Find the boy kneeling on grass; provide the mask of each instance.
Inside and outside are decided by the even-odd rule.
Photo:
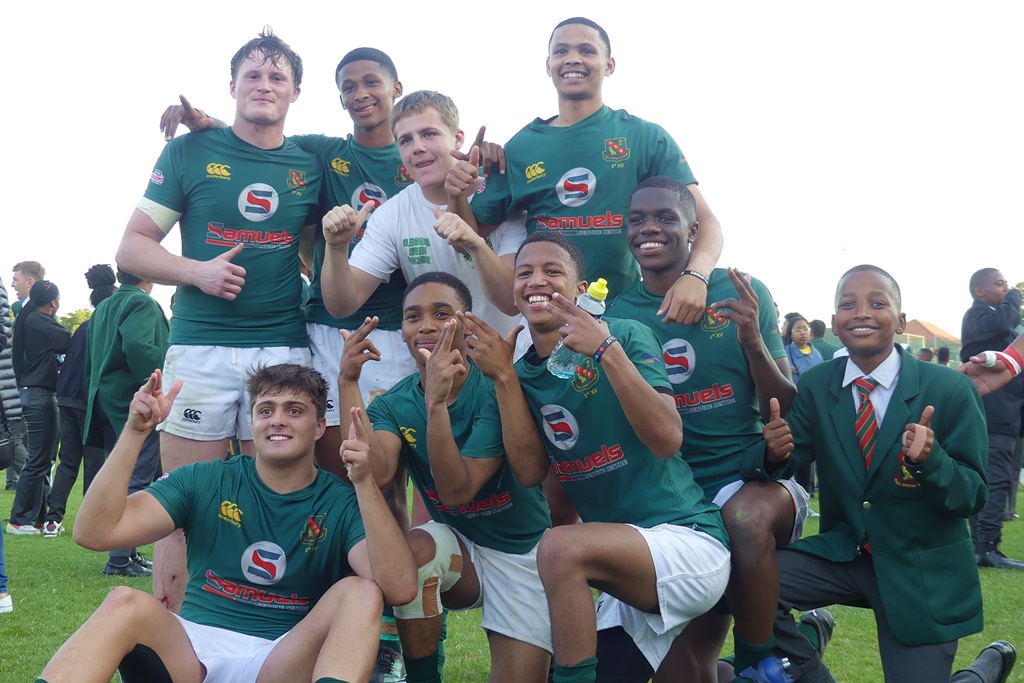
[[[409,546],[376,485],[364,450],[342,447],[353,488],[314,465],[314,446],[325,430],[326,384],[319,372],[304,366],[284,364],[257,368],[248,381],[256,456],[196,463],[175,470],[144,490],[128,496],[129,480],[142,443],[153,428],[164,419],[182,384],[178,381],[164,394],[158,369],[135,395],[124,432],[84,498],[74,529],[75,542],[93,550],[142,546],[182,528],[186,533],[189,579],[180,617],[168,610],[152,595],[126,587],[114,588],[90,619],[59,649],[38,680],[47,682],[86,681],[106,683],[120,667],[124,681],[201,682],[306,680],[321,683],[368,680],[375,660],[382,603],[405,604],[416,594],[416,569]]]
[[[898,283],[881,268],[864,264],[850,269],[838,282],[832,327],[850,354],[813,367],[801,378],[800,389],[786,420],[779,417],[778,401],[772,399],[772,419],[765,427],[766,451],[764,462],[754,464],[751,477],[768,471],[772,477],[785,477],[807,462],[817,461],[821,506],[820,534],[802,539],[778,552],[780,600],[775,626],[776,654],[790,658],[793,679],[813,683],[835,681],[810,642],[799,633],[790,612],[843,603],[869,607],[875,612],[882,665],[887,682],[948,680],[960,638],[982,630],[982,594],[966,519],[983,507],[987,496],[985,479],[986,427],[979,395],[966,377],[918,360],[893,342],[906,326]],[[952,681],[1004,681],[1016,657],[1011,644],[1001,641],[986,648],[975,663],[954,675]]]

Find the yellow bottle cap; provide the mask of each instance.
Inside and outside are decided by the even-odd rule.
[[[591,283],[588,288],[588,294],[594,299],[600,301],[605,300],[609,292],[606,279],[602,278],[598,278],[596,281]]]

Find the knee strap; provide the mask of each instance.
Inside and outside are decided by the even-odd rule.
[[[426,532],[433,538],[435,545],[435,553],[433,558],[418,569],[418,589],[416,597],[405,605],[394,607],[395,618],[403,620],[429,618],[439,616],[442,611],[440,594],[449,589],[460,579],[463,566],[463,559],[458,539],[455,533],[445,525],[434,522],[429,522],[417,528]]]

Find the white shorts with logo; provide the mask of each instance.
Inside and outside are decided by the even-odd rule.
[[[398,330],[375,329],[368,337],[381,354],[380,362],[367,362],[363,366],[359,384],[364,405],[368,405],[374,397],[385,392],[402,379],[417,371],[417,366]],[[339,329],[319,323],[307,322],[306,326],[312,352],[313,367],[323,374],[328,384],[328,407],[326,417],[328,426],[340,426],[340,401],[338,383],[344,340]]]
[[[801,537],[804,526],[809,510],[808,506],[809,494],[802,486],[793,479],[782,479],[774,482],[784,487],[791,497],[794,505],[794,518],[792,535],[788,543],[793,543]],[[741,489],[745,482],[739,479],[721,488],[714,498],[713,503],[721,508],[737,492]]]
[[[419,527],[433,537],[439,553],[458,551],[455,535],[462,541],[468,551],[480,584],[480,595],[472,606],[454,611],[482,608],[481,627],[553,653],[550,617],[546,595],[537,567],[537,546],[523,554],[506,553],[477,544],[450,526],[431,521]],[[441,591],[451,587],[442,581]]]
[[[269,640],[216,627],[198,624],[185,620],[176,614],[171,613],[183,627],[197,658],[205,666],[207,673],[203,683],[250,683],[256,679],[265,661],[273,649],[288,633],[284,634],[275,640]]]
[[[163,385],[166,389],[179,379],[183,380],[183,387],[172,406],[170,415],[158,428],[171,434],[196,441],[215,441],[234,436],[243,441],[252,439],[250,398],[245,385],[253,369],[260,364],[271,365],[286,363],[311,366],[311,355],[308,348],[271,347],[259,348],[238,348],[219,346],[171,345],[166,355],[163,373]]]
[[[601,594],[596,605],[598,631],[621,626],[632,638],[653,668],[657,670],[675,638],[691,620],[711,609],[724,594],[730,575],[730,553],[719,541],[701,531],[682,526],[664,524],[651,528],[634,527],[642,534],[652,555],[656,571],[659,614],[646,613],[607,594]]]

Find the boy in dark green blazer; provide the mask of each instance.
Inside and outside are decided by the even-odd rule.
[[[806,462],[817,461],[821,506],[820,534],[804,538],[779,551],[780,603],[775,629],[778,655],[789,657],[793,679],[812,683],[835,681],[809,642],[797,632],[791,612],[840,603],[869,607],[875,612],[881,658],[886,681],[944,681],[949,678],[959,638],[982,630],[982,595],[966,520],[983,507],[987,496],[985,479],[986,425],[979,395],[967,378],[919,361],[893,342],[906,326],[898,285],[888,273],[868,264],[849,270],[838,283],[832,327],[850,353],[814,367],[802,377],[797,398],[785,420],[780,419],[774,398],[770,424],[765,426],[766,456],[750,475],[788,476]]]

